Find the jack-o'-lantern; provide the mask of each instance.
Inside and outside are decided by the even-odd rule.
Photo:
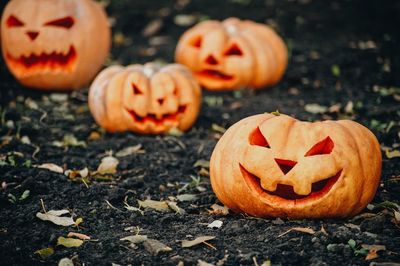
[[[221,22],[217,21],[205,21],[198,24],[184,33],[179,42],[176,51],[176,61],[187,66],[192,70],[199,81],[206,89],[215,90],[226,90],[237,89],[243,87],[262,88],[273,85],[279,81],[283,75],[287,65],[288,58],[286,45],[282,40],[271,28],[266,25],[246,20],[242,21],[236,18],[230,18]]]
[[[79,88],[89,83],[99,70],[108,55],[110,44],[110,29],[107,17],[102,7],[97,3],[91,0],[11,0],[6,7],[2,16],[1,24],[2,46],[3,55],[8,67],[17,80],[26,86],[40,89],[59,90],[67,90]]]
[[[237,212],[243,212],[254,216],[263,217],[316,218],[334,217],[339,218],[352,216],[360,212],[373,198],[380,181],[381,167],[381,153],[379,144],[373,133],[363,126],[350,120],[312,122],[302,122],[285,115],[260,114],[243,119],[227,130],[214,149],[210,163],[210,173],[212,186],[218,198],[228,207]]]
[[[108,131],[131,131],[143,134],[154,134],[165,133],[174,128],[184,131],[192,126],[198,115],[201,102],[201,91],[200,86],[187,68],[178,64],[173,64],[162,67],[156,64],[150,63],[143,65],[134,65],[126,67],[118,66],[112,66],[102,71],[93,82],[89,94],[89,105],[91,112],[97,123]]]

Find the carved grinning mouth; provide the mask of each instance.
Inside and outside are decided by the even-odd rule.
[[[186,112],[187,106],[185,105],[180,105],[177,112],[169,114],[163,114],[161,118],[157,118],[156,115],[152,114],[148,114],[146,117],[142,117],[138,115],[135,111],[131,110],[127,110],[136,123],[149,123],[147,122],[153,123],[157,125],[160,125],[168,121],[177,121],[180,115],[184,114],[185,110]]]
[[[198,77],[203,78],[213,79],[217,80],[230,81],[234,79],[234,77],[226,74],[219,71],[213,70],[203,70],[194,74],[198,76]]]
[[[12,64],[18,68],[23,68],[25,72],[26,70],[41,69],[47,69],[56,70],[54,69],[70,70],[72,65],[76,61],[77,55],[76,51],[73,45],[71,45],[67,53],[63,53],[53,52],[49,54],[42,52],[41,54],[37,55],[33,53],[28,56],[23,55],[18,58],[16,58],[7,53],[7,58]]]
[[[314,183],[312,185],[312,192],[307,195],[299,195],[294,192],[293,186],[281,184],[278,184],[276,190],[272,192],[265,190],[261,187],[261,183],[259,178],[249,172],[240,164],[239,164],[242,174],[247,184],[261,195],[266,194],[279,197],[286,200],[297,201],[301,200],[302,201],[313,199],[317,199],[322,197],[327,194],[338,180],[341,175],[342,170],[333,176]]]

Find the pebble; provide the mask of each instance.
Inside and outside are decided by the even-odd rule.
[[[336,244],[328,244],[327,246],[327,250],[331,252],[336,252],[338,249],[338,245]]]

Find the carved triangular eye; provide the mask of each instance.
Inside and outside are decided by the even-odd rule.
[[[71,17],[66,17],[58,19],[45,23],[45,26],[51,26],[67,28],[67,29],[71,28],[74,24],[74,19]]]
[[[314,145],[305,155],[305,157],[317,155],[330,154],[332,151],[334,147],[334,143],[330,137],[328,136],[323,140]]]
[[[25,24],[16,17],[17,16],[12,15],[7,19],[6,23],[8,27],[23,27]]]
[[[190,41],[190,45],[196,48],[200,48],[202,44],[202,37],[200,36],[198,36],[194,38]]]
[[[257,129],[256,129],[251,133],[249,137],[249,141],[251,145],[261,146],[263,147],[270,148],[270,146],[268,142],[264,136],[263,135],[258,126]]]
[[[131,85],[134,93],[136,95],[140,95],[144,93],[138,88],[136,84],[132,83]]]
[[[227,56],[234,56],[232,55],[238,56],[242,56],[243,54],[242,50],[240,48],[237,44],[233,44],[224,54]]]

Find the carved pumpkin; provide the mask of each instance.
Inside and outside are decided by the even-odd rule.
[[[110,46],[110,30],[105,12],[99,4],[91,0],[11,0],[6,7],[2,16],[1,24],[2,46],[2,52],[8,67],[17,80],[26,86],[41,89],[66,90],[79,88],[88,83],[97,73],[107,57]]]
[[[379,143],[373,133],[358,123],[349,120],[314,122],[302,122],[285,115],[275,116],[268,113],[249,117],[240,121],[227,130],[214,149],[210,163],[211,184],[216,195],[223,203],[234,211],[247,213],[254,216],[266,217],[313,218],[352,216],[360,212],[373,198],[380,181],[381,167],[381,155]]]
[[[229,18],[222,22],[216,21],[206,21],[202,22],[185,32],[179,41],[176,51],[176,61],[189,67],[198,79],[202,86],[211,90],[226,90],[235,89],[246,86],[257,88],[261,88],[273,85],[279,81],[284,73],[287,65],[287,49],[281,38],[268,26],[250,21],[241,21],[236,18]]]
[[[178,64],[174,64],[161,67],[155,64],[149,63],[144,65],[134,65],[126,67],[118,66],[113,66],[106,69],[101,72],[94,81],[90,89],[89,96],[89,107],[97,123],[109,131],[124,131],[128,130],[144,134],[155,134],[168,132],[171,128],[176,128],[183,131],[189,129],[195,121],[199,112],[201,101],[201,90],[199,85],[189,70],[185,67]]]

